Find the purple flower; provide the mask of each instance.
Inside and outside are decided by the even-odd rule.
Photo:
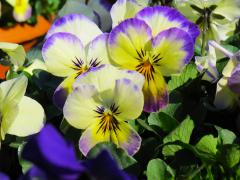
[[[28,142],[25,146],[22,153],[22,157],[37,166],[37,167],[34,166],[27,174],[32,177],[45,177],[59,179],[77,179],[86,169],[81,165],[76,156],[72,145],[64,140],[60,134],[50,125],[46,125],[39,134],[30,138]]]
[[[46,125],[39,134],[32,136],[27,143],[23,149],[22,154],[22,158],[31,162],[35,165],[23,176],[19,179],[24,180],[38,178],[42,180],[53,179],[65,180],[90,179],[102,179],[109,180],[107,179],[126,180],[131,179],[131,177],[129,176],[120,169],[114,160],[107,151],[102,151],[95,159],[83,161],[79,161],[76,156],[74,150],[73,146],[62,137],[52,125]]]
[[[10,180],[8,176],[3,173],[0,172],[0,180]]]

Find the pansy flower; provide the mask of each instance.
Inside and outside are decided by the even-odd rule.
[[[208,52],[207,56],[202,56],[204,57],[198,56],[195,57],[195,62],[197,69],[200,73],[202,73],[204,72],[202,79],[213,83],[217,81],[219,77],[219,74],[216,67],[217,58],[215,50],[215,48],[209,44],[208,47]]]
[[[38,102],[24,95],[26,90],[27,84],[27,79],[25,76],[21,76],[21,77],[5,81],[0,84],[0,140],[4,140],[6,134],[10,134],[22,137],[23,136],[27,136],[38,132],[43,126],[44,121],[45,117],[43,108]]]
[[[216,96],[215,94],[214,105],[219,109],[223,109],[230,108],[237,104],[239,105],[240,85],[239,87],[240,78],[239,73],[240,75],[240,67],[239,63],[240,59],[240,51],[233,53],[229,51],[214,41],[209,41],[209,45],[213,47],[221,53],[225,55],[224,56],[229,58],[229,60],[227,64],[224,68],[222,72],[222,77],[217,83]]]
[[[222,40],[226,40],[227,38],[233,34],[236,27],[236,23],[238,20],[240,16],[240,0],[175,0],[175,5],[177,9],[181,11],[185,16],[194,22],[199,25],[199,26],[204,32],[204,23],[206,23],[206,27],[207,31],[206,30],[205,34],[209,40],[215,40],[218,42]]]
[[[240,66],[239,62],[240,58],[239,52],[237,52],[232,57],[228,57],[230,58],[229,61],[223,70],[222,75],[223,73],[223,77],[218,81],[217,86],[216,93],[214,101],[215,106],[219,109],[223,109],[230,108],[237,104],[240,106],[239,102],[240,92],[240,88],[239,84],[240,80]]]
[[[110,11],[111,16],[112,20],[112,27],[114,27],[124,20],[129,18],[133,18],[137,13],[138,12],[142,9],[147,6],[148,2],[148,0],[117,0],[113,5]]]
[[[35,135],[31,137],[24,147],[22,153],[22,158],[31,162],[34,164],[28,171],[25,175],[20,178],[20,180],[41,179],[41,180],[56,179],[64,180],[91,179],[100,179],[109,180],[113,179],[124,180],[129,180],[132,178],[119,168],[117,164],[114,160],[106,150],[102,151],[96,158],[88,160],[83,161],[79,161],[76,156],[74,151],[74,147],[62,137],[58,131],[51,125],[47,124],[41,131],[40,133]]]
[[[23,22],[27,20],[27,19],[31,17],[32,11],[32,9],[29,3],[29,0],[6,0],[13,8],[13,16],[15,20],[19,22]]]
[[[168,102],[168,94],[166,84],[163,76],[170,76],[171,74],[180,73],[184,67],[191,59],[193,55],[195,38],[199,35],[199,31],[196,25],[195,25],[189,21],[175,9],[167,7],[156,6],[154,7],[149,7],[145,8],[138,13],[135,18],[127,19],[114,28],[109,35],[108,45],[109,51],[113,64],[122,68],[137,71],[145,76],[145,81],[143,89],[144,95],[144,111],[149,112],[154,112],[165,106]]]
[[[108,54],[106,46],[107,42],[108,34],[102,33],[96,24],[83,15],[77,14],[69,14],[56,20],[48,32],[45,42],[42,49],[42,54],[48,71],[54,75],[61,77],[65,77],[65,79],[59,86],[56,90],[53,99],[55,104],[60,108],[62,108],[65,102],[67,96],[72,90],[72,84],[77,76],[87,71],[93,67],[97,67],[101,64],[108,64],[109,62]]]
[[[140,147],[141,141],[140,137],[126,121],[136,119],[142,112],[144,102],[142,89],[144,78],[141,74],[135,71],[121,70],[109,65],[102,65],[101,67],[93,69],[83,75],[78,77],[74,83],[73,87],[74,87],[73,91],[68,97],[64,106],[63,111],[64,116],[69,124],[78,129],[83,129],[85,130],[82,135],[79,142],[79,148],[84,155],[87,155],[90,149],[100,142],[105,142],[110,141],[114,143],[119,147],[127,151],[130,156],[136,153]]]

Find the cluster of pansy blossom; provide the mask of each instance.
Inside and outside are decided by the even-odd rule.
[[[141,144],[141,138],[126,121],[137,119],[143,111],[148,112],[157,112],[168,104],[168,93],[164,76],[170,76],[181,72],[185,65],[189,63],[193,55],[195,41],[199,34],[198,26],[188,20],[174,8],[160,6],[150,7],[145,7],[147,3],[140,3],[134,0],[129,1],[123,0],[118,0],[113,6],[110,12],[112,17],[113,25],[110,33],[103,33],[93,22],[83,15],[79,14],[69,14],[60,18],[55,21],[47,34],[42,50],[42,54],[48,71],[54,75],[65,78],[55,91],[53,99],[55,105],[64,110],[63,114],[68,123],[76,128],[84,130],[79,142],[79,148],[85,156],[93,146],[100,142],[110,141],[128,152],[129,155],[134,155],[138,150]],[[131,5],[131,10],[128,5]]]
[[[216,42],[214,41],[209,41],[209,45],[208,54],[207,56],[201,57],[195,56],[196,60],[195,62],[197,66],[198,71],[202,73],[203,72],[205,72],[203,79],[212,82],[217,82],[217,86],[214,104],[218,109],[223,109],[230,108],[236,105],[240,106],[239,101],[239,96],[240,92],[239,89],[240,75],[239,77],[240,67],[239,63],[240,61],[240,52],[233,53],[223,47]],[[219,59],[216,55],[223,57],[221,56],[229,58],[228,62],[224,68],[222,72],[222,76],[221,79],[216,66],[217,60],[218,59]]]
[[[189,19],[200,27],[202,33],[199,39],[199,44],[205,43],[203,41],[207,42],[209,40],[214,40],[218,42],[225,40],[233,35],[236,28],[236,23],[238,22],[240,15],[240,0],[174,0],[175,7]]]

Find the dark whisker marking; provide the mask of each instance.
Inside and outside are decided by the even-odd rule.
[[[84,63],[83,60],[77,57],[76,56],[74,61],[73,59],[72,61],[76,67],[81,68],[81,67]]]
[[[97,60],[99,59],[97,58],[93,59],[91,59],[89,63],[90,67],[95,67],[100,66],[98,65],[102,62]]]
[[[105,108],[102,106],[99,107],[98,105],[96,110],[94,110],[94,111],[99,114],[102,115],[104,112]],[[101,116],[100,115],[100,117],[101,117]]]
[[[143,58],[143,57],[138,50],[136,50],[137,54],[138,54],[139,58]]]
[[[142,56],[145,56],[146,55],[144,50],[141,48],[141,52]]]
[[[140,63],[140,64],[136,66],[136,71],[137,71],[142,74],[143,74],[149,83],[150,80],[154,80],[154,75],[152,74],[156,71],[155,70],[154,68],[151,64],[150,67],[146,68],[145,66],[144,68],[144,63]]]

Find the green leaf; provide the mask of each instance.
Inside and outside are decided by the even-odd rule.
[[[236,165],[240,163],[240,145],[234,144],[226,144],[221,146],[220,146],[219,150],[217,154],[218,160],[227,168],[232,168]]]
[[[161,112],[163,112],[167,114],[172,117],[175,117],[176,111],[180,108],[181,104],[182,103],[172,103],[168,104],[165,108],[161,109],[160,113]]]
[[[97,156],[103,149],[108,150],[113,157],[117,162],[119,166],[123,169],[124,169],[137,163],[137,161],[132,157],[127,154],[123,149],[119,148],[114,144],[109,142],[104,142],[96,145],[91,149],[87,155],[88,158],[93,158]]]
[[[155,135],[159,136],[158,132],[157,132],[143,120],[139,119],[135,120],[145,129],[149,131],[154,133]]]
[[[154,180],[158,179],[163,180],[167,180],[174,179],[175,174],[171,167],[166,164],[163,160],[159,159],[153,159],[148,163],[147,170],[147,179],[150,180]]]
[[[173,142],[178,140],[185,143],[189,143],[190,137],[192,133],[194,127],[194,123],[193,122],[190,118],[191,117],[187,117],[183,122],[169,134],[163,139],[163,141],[164,143]],[[166,156],[173,156],[177,151],[182,149],[182,147],[177,145],[167,145],[163,147],[162,153]]]
[[[30,162],[23,159],[22,160],[21,153],[22,151],[25,144],[26,143],[22,143],[18,148],[18,154],[19,164],[21,165],[23,173],[25,173],[31,168],[33,164]]]
[[[183,85],[190,80],[195,79],[197,77],[198,73],[197,68],[196,70],[196,65],[192,63],[191,63],[187,65],[184,69],[180,75],[175,75],[171,76],[171,80],[168,83],[168,87],[169,91],[171,91]]]
[[[169,132],[176,128],[179,124],[179,122],[174,118],[163,112],[158,112],[160,113],[151,113],[149,117],[148,116],[148,121],[149,125],[153,125],[157,126],[163,130],[163,131],[168,132]]]
[[[216,157],[215,158],[217,151],[217,146],[218,138],[216,138],[212,135],[207,135],[203,137],[202,137],[198,143],[196,144],[196,148],[198,151],[199,152],[203,155],[204,155],[205,158],[203,159],[212,160],[214,161]]]
[[[236,136],[232,131],[225,129],[223,129],[217,126],[214,127],[217,129],[218,133],[218,139],[220,144],[231,144],[235,141],[236,137]]]
[[[236,47],[229,44],[223,44],[222,47],[223,47],[229,51],[233,53],[236,53],[239,49]]]

